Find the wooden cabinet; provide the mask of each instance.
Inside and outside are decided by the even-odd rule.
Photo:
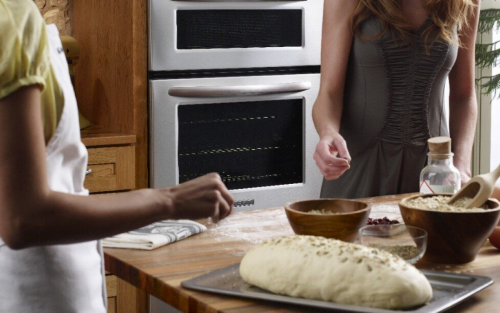
[[[130,190],[135,188],[135,146],[120,146],[114,147],[92,148],[88,149],[88,164],[87,175],[85,181],[85,187],[92,193]]]
[[[88,165],[87,169],[88,173],[85,180],[84,185],[89,190],[91,194],[96,193],[124,191],[135,189],[136,183],[136,164],[135,160],[136,150],[136,136],[132,134],[127,134],[115,132],[111,132],[99,126],[92,126],[81,131],[82,141],[88,149]],[[106,286],[108,299],[108,313],[146,313],[148,309],[147,298],[145,293],[115,276],[110,273],[106,273]]]
[[[117,277],[108,273],[106,275],[106,284],[107,298],[108,304],[107,313],[117,313],[117,309],[116,311],[117,305]]]
[[[73,2],[74,36],[80,45],[80,54],[79,61],[75,68],[75,91],[80,112],[93,124],[97,126],[82,131],[82,140],[89,150],[89,168],[93,172],[86,177],[85,186],[93,193],[121,191],[148,187],[148,157],[147,94],[147,0],[135,0],[123,1],[84,0]],[[111,275],[107,277],[109,301],[108,312],[127,313],[147,313],[147,300],[146,295],[133,286]]]
[[[117,136],[108,136],[108,139],[118,140],[108,144],[116,145],[131,144],[119,141],[130,135],[134,136],[134,172],[135,188],[148,188],[148,173],[147,84],[147,0],[114,1],[87,0],[73,2],[74,35],[80,46],[79,62],[75,67],[75,91],[80,111],[91,123]],[[112,178],[108,177],[110,181],[104,182],[106,178],[98,178],[103,185],[92,184],[93,188],[108,190],[113,185]],[[111,166],[98,166],[96,170],[104,176],[110,174]],[[100,151],[95,151],[94,157]],[[119,185],[115,188],[125,188]]]
[[[147,303],[148,297],[146,293],[139,290],[125,281],[107,272],[106,277],[107,299],[108,303],[107,313],[148,313],[148,308]]]
[[[110,132],[100,127],[94,126],[82,131],[82,141],[86,146],[88,150],[88,158],[87,175],[84,183],[85,187],[92,193],[124,191],[135,189],[136,185],[136,175],[135,148],[136,136],[134,135]]]

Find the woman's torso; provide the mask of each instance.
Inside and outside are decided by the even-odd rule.
[[[324,181],[321,192],[321,197],[337,197],[358,198],[418,191],[419,171],[425,166],[427,149],[426,142],[429,137],[448,135],[448,130],[444,94],[448,75],[455,62],[458,51],[457,45],[439,40],[430,47],[427,54],[421,33],[433,21],[427,20],[415,33],[413,45],[402,44],[395,41],[391,31],[387,31],[380,39],[366,40],[355,37],[352,44],[346,77],[340,133],[346,141],[352,159],[351,168],[338,179],[331,181]],[[370,18],[362,24],[361,32],[368,37],[380,33],[380,24],[377,18]]]
[[[380,40],[365,40],[355,37],[352,45],[345,86],[343,113],[341,121],[341,133],[348,143],[351,156],[354,157],[379,140],[408,145],[425,145],[428,138],[448,134],[447,120],[445,114],[445,87],[448,75],[456,60],[458,49],[457,45],[441,41],[435,43],[427,54],[420,34],[432,21],[428,20],[416,31],[414,46],[396,44],[389,30]],[[369,36],[377,34],[381,27],[376,17],[366,21],[362,26],[362,32]]]
[[[0,240],[0,312],[34,312],[38,313],[71,312],[90,313],[105,312],[106,302],[104,284],[102,251],[99,241],[94,241],[75,244],[34,247],[21,250],[12,250]],[[22,35],[25,31],[40,32],[40,49],[48,49],[49,59],[45,61],[48,68],[43,71],[44,91],[42,97],[42,107],[47,105],[44,99],[59,99],[64,104],[59,103],[60,111],[56,127],[48,131],[51,135],[46,148],[47,179],[51,190],[85,196],[89,192],[83,187],[84,173],[87,161],[87,152],[80,139],[76,101],[69,77],[67,65],[57,29],[54,25],[45,26],[42,20],[40,24],[32,21],[27,24],[29,29],[19,29],[20,38],[14,40],[16,48],[21,48],[19,55],[30,56],[30,52],[19,47],[23,41]],[[41,19],[34,4],[25,0],[20,1],[0,0],[1,9],[7,13],[14,22]],[[44,114],[44,126],[53,124],[54,115],[50,116]],[[13,69],[17,70],[26,67],[21,64]],[[29,58],[35,64],[37,57]],[[46,97],[46,93],[59,95]],[[40,71],[35,75],[43,75]],[[47,124],[45,119],[50,119]],[[53,113],[58,109],[52,109]]]

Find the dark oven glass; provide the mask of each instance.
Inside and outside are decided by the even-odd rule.
[[[215,49],[265,47],[302,47],[302,10],[177,10],[177,49]]]
[[[178,142],[179,182],[184,182],[211,172],[218,172],[229,189],[238,189],[299,183],[303,183],[303,113],[304,107],[302,99],[270,101],[184,105],[178,106],[179,135]]]

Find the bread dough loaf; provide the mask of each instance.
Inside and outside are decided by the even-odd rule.
[[[255,247],[244,256],[240,266],[240,275],[248,283],[274,293],[297,297],[334,302],[342,304],[389,309],[404,309],[424,304],[432,298],[432,288],[425,276],[417,269],[402,259],[384,251],[359,245],[321,237],[307,236],[292,236],[272,239],[264,242]]]

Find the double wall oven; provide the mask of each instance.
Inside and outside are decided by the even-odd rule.
[[[319,197],[321,176],[312,159],[312,155],[318,139],[311,118],[312,106],[317,96],[319,84],[321,29],[323,0],[279,1],[238,0],[234,1],[214,0],[197,1],[149,0],[149,17],[150,157],[151,187],[168,187],[214,171],[218,172],[236,200],[235,209],[254,209],[281,206],[288,201]]]

